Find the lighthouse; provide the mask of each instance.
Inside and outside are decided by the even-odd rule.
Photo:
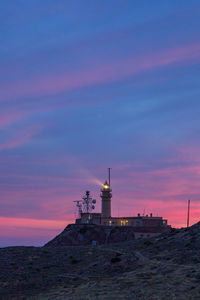
[[[111,203],[112,193],[111,193],[112,191],[110,187],[110,183],[109,185],[107,181],[105,181],[105,182],[102,189],[101,190],[101,196],[100,194],[102,201],[102,218],[110,218],[111,216]]]
[[[138,213],[137,216],[131,216],[127,217],[125,216],[119,217],[111,216],[111,206],[112,192],[110,180],[110,168],[108,168],[108,178],[102,186],[100,195],[101,199],[101,212],[92,212],[93,206],[96,202],[96,200],[88,201],[93,198],[89,198],[89,191],[86,191],[86,195],[80,200],[74,201],[77,203],[77,207],[79,211],[79,217],[76,221],[76,224],[94,225],[109,226],[121,226],[130,227],[127,229],[123,232],[130,232],[134,233],[135,238],[148,238],[159,235],[164,232],[169,232],[171,227],[171,226],[167,224],[167,220],[162,217],[154,216],[152,214],[148,215],[143,216]]]

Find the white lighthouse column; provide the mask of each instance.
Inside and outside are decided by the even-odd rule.
[[[111,191],[112,191],[108,183],[107,182],[106,180],[105,183],[103,186],[102,191],[101,189],[102,206],[102,218],[110,218],[111,216],[111,201],[112,195]]]

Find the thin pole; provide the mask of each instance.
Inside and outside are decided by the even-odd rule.
[[[189,223],[190,211],[190,200],[188,200],[188,208],[187,221],[187,227],[189,227]]]
[[[108,168],[108,175],[109,185],[110,187],[110,172],[111,168]]]

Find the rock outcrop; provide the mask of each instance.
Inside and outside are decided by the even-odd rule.
[[[90,245],[94,240],[98,244],[107,244],[128,241],[135,239],[134,231],[131,227],[115,226],[116,227],[104,226],[95,225],[87,224],[80,225],[74,224],[70,224],[65,228],[63,232],[62,232],[52,240],[48,242],[45,246],[71,246]]]

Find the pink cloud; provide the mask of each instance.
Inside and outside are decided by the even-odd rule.
[[[113,166],[113,170],[119,175],[119,178],[112,177],[113,198],[112,203],[112,211],[114,216],[118,216],[118,208],[121,216],[128,216],[140,213],[145,209],[145,213],[162,216],[168,219],[170,225],[177,227],[186,226],[187,210],[187,200],[191,198],[191,225],[199,221],[200,211],[200,206],[197,201],[198,196],[200,192],[199,186],[200,166],[197,155],[188,165],[181,165],[182,158],[186,155],[186,149],[183,155],[180,148],[179,157],[180,164],[178,166],[164,167],[151,170],[145,169],[143,163],[140,168],[139,162],[135,171],[133,165],[125,164]],[[23,180],[16,183],[2,183],[1,188],[2,204],[8,205],[8,214],[11,206],[17,203],[21,206],[21,210],[14,213],[20,218],[11,218],[14,225],[17,224],[15,228],[16,232],[20,226],[19,220],[24,220],[24,215],[34,221],[37,217],[48,219],[55,219],[62,223],[66,217],[66,222],[70,222],[74,221],[73,213],[75,210],[73,200],[79,199],[84,191],[80,188],[81,184],[87,186],[87,181],[75,177],[70,179],[63,177],[59,178],[39,175],[37,176],[21,175],[18,176]],[[99,195],[100,187],[96,181],[94,181],[95,190],[97,194],[97,211],[100,211],[100,205],[101,201]],[[57,223],[45,222],[40,225],[49,230],[54,230],[47,227],[54,223],[57,230]],[[24,223],[24,232],[29,232],[32,221],[28,221],[26,230],[26,220]],[[92,178],[90,172],[81,170],[82,177]],[[28,201],[29,205],[23,211],[23,204]],[[9,217],[7,221],[2,219],[5,225],[8,229]],[[33,223],[35,232],[37,232],[38,223]],[[54,165],[59,162],[61,158],[55,158]],[[36,177],[39,182],[35,185],[33,182]],[[30,180],[24,184],[23,179]],[[13,174],[14,179],[18,177],[17,175]],[[78,188],[73,188],[76,183]],[[49,164],[47,159],[45,163]],[[178,162],[172,159],[173,162]]]
[[[63,230],[67,225],[67,224],[73,222],[69,215],[69,220],[52,220],[24,218],[8,218],[0,216],[0,239],[2,246],[9,245],[40,245],[40,246],[47,242],[53,238]],[[1,243],[0,246],[1,248]]]
[[[3,101],[9,99],[27,96],[38,96],[54,94],[61,92],[67,91],[92,85],[113,82],[141,72],[167,66],[174,63],[182,62],[186,60],[196,59],[200,57],[200,44],[198,43],[187,46],[175,48],[158,53],[154,53],[144,56],[134,57],[111,63],[103,64],[103,63],[97,67],[86,70],[82,70],[68,74],[63,74],[56,76],[43,75],[42,77],[33,78],[28,80],[23,80],[23,83],[19,81],[11,86],[7,86],[5,85],[1,87],[1,95],[0,100]]]
[[[38,228],[49,229],[61,229],[65,227],[67,223],[65,220],[43,220],[27,218],[17,218],[1,217],[0,215],[0,222],[1,226],[9,228],[13,227],[18,228],[16,227],[25,228],[35,228],[40,229]]]
[[[185,157],[187,153],[187,150],[183,151],[180,148],[177,158],[170,161],[175,163],[175,165],[158,167],[152,170],[148,170],[148,165],[145,169],[142,163],[141,167],[136,163],[137,167],[134,172],[134,166],[132,165],[123,164],[118,166],[113,166],[113,169],[120,170],[120,177],[112,179],[113,187],[113,202],[112,206],[113,210],[113,214],[117,216],[119,211],[121,215],[135,215],[138,213],[150,213],[161,216],[168,219],[170,225],[177,227],[186,226],[187,212],[187,203],[188,199],[191,199],[191,213],[190,224],[193,224],[199,221],[200,217],[200,205],[198,201],[200,193],[199,181],[200,177],[200,164],[198,155],[194,156],[187,160],[187,165],[185,165]],[[192,152],[198,154],[198,152],[194,148]]]
[[[10,139],[0,144],[0,151],[2,150],[13,149],[17,147],[21,146],[31,141],[31,140],[35,135],[41,131],[41,126],[37,126],[29,128],[25,128],[18,130],[17,130],[11,135]]]
[[[0,114],[0,129],[2,129],[7,126],[21,119],[25,116],[25,113],[24,112],[20,112],[12,113],[14,112],[1,111]]]
[[[118,197],[114,197],[112,204],[112,215],[117,216],[135,216],[138,212],[142,215],[153,213],[153,216],[162,216],[163,218],[168,220],[168,224],[174,227],[186,227],[187,215],[187,199],[170,201],[164,200],[154,199],[150,193],[149,193],[148,197],[145,197],[138,200],[137,195],[127,194],[126,198],[120,198],[124,200],[122,204]],[[197,223],[200,219],[200,204],[194,203],[196,202],[191,202],[190,221],[190,225]]]

